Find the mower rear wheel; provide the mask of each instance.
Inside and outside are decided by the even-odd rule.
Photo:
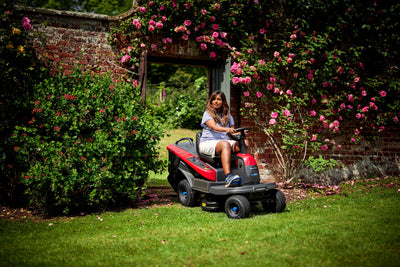
[[[184,206],[191,207],[195,206],[195,195],[188,181],[189,180],[184,179],[179,182],[177,187],[177,191],[179,202]]]
[[[250,203],[247,198],[241,195],[233,195],[228,198],[225,203],[225,211],[228,217],[234,219],[238,219],[245,218],[249,217],[250,211]]]
[[[262,204],[264,211],[271,213],[277,213],[282,212],[285,210],[286,204],[286,198],[282,191],[275,189],[268,191],[270,198],[267,199],[262,201]]]

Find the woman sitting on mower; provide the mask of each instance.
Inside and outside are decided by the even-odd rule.
[[[214,157],[216,155],[221,156],[221,161],[224,172],[226,176],[225,183],[225,187],[238,186],[241,184],[241,178],[237,175],[231,174],[231,153],[240,153],[240,147],[238,142],[230,139],[226,134],[233,134],[236,132],[234,128],[234,121],[229,111],[229,106],[226,100],[226,97],[224,93],[220,91],[216,91],[211,94],[207,103],[207,109],[204,113],[201,123],[203,129],[199,147],[201,153]],[[248,147],[248,143],[245,139],[246,147]]]

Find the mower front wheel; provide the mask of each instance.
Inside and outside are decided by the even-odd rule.
[[[225,211],[228,217],[232,219],[240,219],[249,217],[250,211],[250,203],[247,198],[241,195],[233,195],[228,198],[225,203]]]
[[[188,181],[189,180],[184,179],[179,182],[177,188],[177,192],[179,201],[183,206],[192,207],[195,205],[195,195]]]

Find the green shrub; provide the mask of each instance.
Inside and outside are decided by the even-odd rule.
[[[21,180],[26,187],[26,192],[32,206],[46,213],[57,213],[61,210],[65,213],[79,209],[93,209],[106,208],[108,205],[136,199],[148,176],[149,170],[159,172],[163,166],[157,158],[156,146],[162,133],[157,122],[143,107],[137,89],[128,83],[113,81],[111,76],[91,76],[76,69],[72,75],[66,76],[59,74],[44,80],[35,89],[35,100],[31,101],[32,117],[26,125],[17,126],[14,134],[15,148],[19,160],[25,164],[26,168],[22,173]]]
[[[1,1],[0,6],[0,96],[0,189],[0,205],[11,206],[17,206],[23,204],[24,200],[21,193],[23,189],[17,178],[17,175],[19,167],[15,160],[15,154],[10,138],[14,130],[15,125],[22,123],[24,118],[30,115],[27,105],[32,96],[33,89],[33,85],[37,83],[48,73],[48,69],[44,62],[38,59],[29,37],[31,29],[30,19],[20,12],[15,11],[13,6],[22,2],[21,1]]]
[[[310,167],[315,173],[327,171],[328,169],[332,169],[338,166],[339,165],[338,161],[337,161],[333,159],[332,158],[328,160],[323,158],[320,154],[318,158],[311,156],[306,160],[304,165],[307,167]]]

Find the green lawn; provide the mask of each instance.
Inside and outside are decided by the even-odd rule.
[[[195,143],[195,139],[196,133],[201,130],[178,129],[173,129],[175,130],[167,130],[167,131],[164,136],[165,137],[161,139],[159,146],[159,150],[160,158],[167,160],[168,158],[167,145],[175,143],[178,140],[182,138],[187,137],[192,138]]]
[[[255,208],[248,219],[236,220],[228,219],[224,212],[212,213],[202,211],[200,207],[186,208],[175,202],[169,204],[152,206],[140,209],[128,209],[121,212],[108,212],[76,217],[63,217],[46,220],[24,219],[18,222],[0,218],[0,266],[399,266],[400,258],[400,178],[395,178],[377,179],[342,185],[342,193],[334,196],[317,198],[310,198],[288,203],[286,212],[278,214],[265,214],[259,206]]]
[[[182,138],[187,137],[192,138],[195,143],[195,139],[196,133],[201,130],[178,129],[174,129],[172,130],[167,130],[163,138],[161,139],[158,150],[159,150],[159,157],[164,160],[168,160],[168,156],[167,145],[175,143],[178,140]],[[167,179],[168,173],[169,172],[165,171],[163,173],[159,174],[150,173],[150,177],[148,183],[148,185],[152,186],[159,185],[169,185]]]

